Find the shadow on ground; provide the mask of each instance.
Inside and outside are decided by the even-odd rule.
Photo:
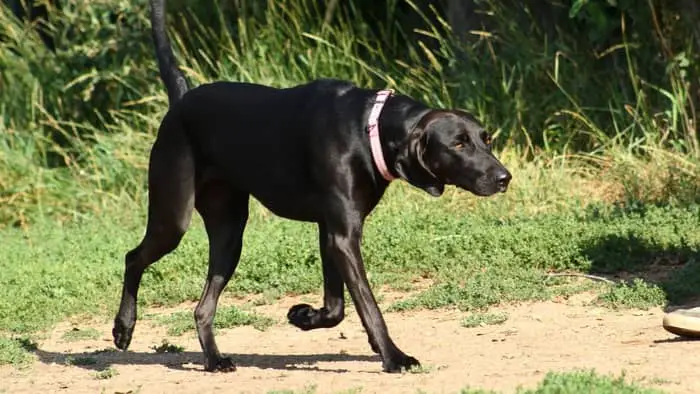
[[[99,371],[114,365],[162,365],[170,369],[182,371],[204,371],[202,366],[203,356],[201,352],[189,352],[165,353],[104,351],[69,353],[44,351],[38,348],[32,351],[42,363],[70,365],[88,370]],[[293,355],[225,354],[231,357],[237,367],[251,367],[263,369],[317,371],[339,373],[349,372],[341,368],[323,368],[315,365],[322,362],[373,362],[382,363],[378,355],[321,354],[315,355]],[[382,369],[378,366],[377,371]]]

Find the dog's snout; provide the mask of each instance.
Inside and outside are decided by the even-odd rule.
[[[504,192],[507,190],[509,183],[512,179],[512,175],[506,170],[502,171],[501,171],[497,174],[496,175],[495,179],[498,186],[500,192]]]

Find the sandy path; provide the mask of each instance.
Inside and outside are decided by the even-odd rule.
[[[272,390],[300,390],[313,386],[320,393],[359,389],[364,393],[404,393],[422,390],[433,392],[455,392],[466,386],[511,392],[520,385],[531,387],[541,380],[547,371],[595,368],[598,372],[619,374],[624,370],[630,378],[641,379],[644,385],[658,387],[673,393],[700,393],[700,341],[678,341],[660,327],[662,310],[615,312],[596,307],[546,302],[501,308],[510,316],[504,324],[466,329],[459,325],[464,314],[453,311],[426,311],[385,314],[393,339],[408,353],[418,358],[428,368],[424,373],[396,375],[380,373],[381,363],[371,352],[357,315],[351,310],[346,321],[334,329],[303,332],[285,324],[279,324],[263,332],[247,327],[218,331],[219,348],[235,357],[239,371],[228,374],[210,374],[202,371],[199,345],[193,333],[178,337],[168,337],[164,328],[143,321],[138,325],[129,353],[111,352],[90,354],[97,349],[112,348],[109,323],[91,324],[103,334],[100,339],[67,343],[61,336],[72,327],[68,323],[57,326],[39,345],[38,360],[29,370],[0,367],[0,385],[9,393],[35,392],[106,393],[126,392],[153,393],[266,392]],[[261,307],[261,311],[282,321],[288,307],[300,300],[286,299],[269,306]],[[163,339],[186,348],[184,353],[156,354],[150,347],[160,344]],[[65,366],[66,357],[94,357],[98,364],[87,366]],[[112,366],[119,374],[108,379],[95,379],[95,370]]]

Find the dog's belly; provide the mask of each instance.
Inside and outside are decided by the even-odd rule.
[[[276,215],[287,219],[310,222],[317,222],[322,218],[323,212],[323,207],[321,203],[321,199],[315,195],[307,193],[283,192],[278,191],[273,193],[260,192],[252,193],[253,197],[269,210]]]
[[[197,189],[206,189],[206,185],[210,183],[224,183],[232,190],[246,193],[256,199],[266,208],[274,214],[287,219],[310,222],[317,222],[323,217],[324,211],[323,199],[308,177],[292,172],[286,176],[275,176],[271,173],[265,173],[252,176],[246,171],[238,171],[239,168],[250,168],[241,164],[240,166],[219,167],[215,166],[207,166],[199,169]]]
[[[200,166],[201,179],[204,183],[209,179],[217,179],[228,183],[232,189],[247,193],[253,197],[274,214],[287,219],[310,222],[318,222],[325,213],[325,200],[317,173],[317,169],[328,165],[327,163],[312,162],[303,138],[292,138],[289,133],[278,132],[281,136],[274,137],[266,133],[247,134],[232,130],[227,133],[221,132],[217,134],[226,137],[218,139],[201,134],[197,136],[201,141],[198,148],[198,156],[206,158]]]

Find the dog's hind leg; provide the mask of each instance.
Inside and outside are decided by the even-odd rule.
[[[330,328],[339,324],[344,318],[344,283],[341,274],[338,270],[335,262],[331,260],[328,251],[328,232],[324,224],[319,224],[319,233],[320,249],[324,281],[324,305],[321,309],[316,309],[307,304],[299,304],[292,306],[288,312],[287,316],[289,323],[305,331],[320,328]]]
[[[115,345],[122,350],[126,350],[130,344],[136,320],[137,295],[143,273],[146,268],[176,248],[190,223],[194,199],[194,164],[191,150],[178,125],[167,127],[167,116],[151,152],[148,177],[149,191],[148,221],[145,234],[140,244],[126,254],[124,278],[120,307],[114,321],[113,334]]]
[[[209,240],[209,265],[207,279],[199,302],[194,311],[194,315],[199,341],[205,357],[204,370],[211,371],[229,372],[235,370],[235,365],[229,357],[222,357],[217,346],[212,328],[219,298],[221,293],[231,278],[238,264],[241,255],[243,234],[248,217],[248,210],[249,194],[233,190],[227,185],[222,182],[212,181],[203,186],[201,190],[197,191],[195,206],[203,219]]]

